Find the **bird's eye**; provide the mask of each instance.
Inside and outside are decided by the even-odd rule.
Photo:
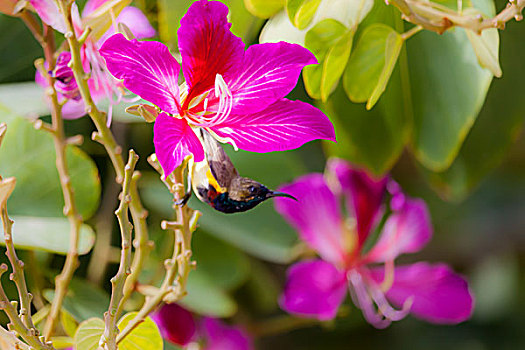
[[[251,194],[252,194],[256,193],[256,189],[257,190],[255,186],[249,186],[248,189],[250,193]]]

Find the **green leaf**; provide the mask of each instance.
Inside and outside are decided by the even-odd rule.
[[[333,123],[336,131],[337,144],[324,142],[325,149],[328,155],[340,157],[365,167],[375,175],[380,176],[387,172],[394,164],[400,155],[408,139],[410,127],[409,115],[406,111],[402,91],[396,87],[401,79],[399,68],[395,68],[391,80],[392,80],[374,109],[366,110],[364,105],[350,102],[342,87],[338,87],[332,96],[323,107]]]
[[[214,285],[226,290],[232,290],[238,287],[249,277],[250,265],[250,261],[245,254],[232,246],[204,232],[200,232],[192,237],[193,256],[198,265],[198,270],[207,276]]]
[[[386,40],[385,51],[385,63],[379,77],[377,84],[374,89],[370,97],[367,102],[366,106],[367,110],[371,109],[375,105],[379,98],[385,90],[394,68],[398,58],[404,41],[401,37],[397,32],[393,31],[388,36]]]
[[[109,302],[109,295],[102,290],[85,281],[77,279],[73,279],[69,285],[68,292],[63,303],[63,307],[77,322],[81,322],[93,317],[101,317],[108,308]],[[50,302],[53,300],[54,294],[54,290],[44,290],[43,296]]]
[[[11,217],[15,223],[13,226],[13,240],[16,248],[21,249],[46,251],[62,255],[66,255],[69,249],[70,239],[70,225],[67,219],[63,218],[29,217],[16,216]],[[90,226],[83,224],[80,229],[79,236],[78,253],[81,255],[87,254],[93,246],[95,241],[95,236],[94,232]],[[5,238],[3,235],[3,228],[0,228],[1,235],[0,238],[0,244],[5,245]]]
[[[465,31],[460,28],[453,31],[448,31],[442,35],[424,31],[410,39],[407,43],[410,66],[410,81],[412,96],[414,116],[414,125],[412,145],[416,158],[426,167],[433,171],[442,171],[448,168],[456,157],[463,142],[474,122],[483,104],[492,79],[492,74],[479,66],[473,50],[465,49],[469,44]]]
[[[264,18],[265,19],[270,17],[274,15],[278,12],[284,7],[286,0],[244,0],[244,3],[247,9],[251,14],[260,18]]]
[[[366,108],[371,109],[384,91],[389,80],[400,53],[403,41],[401,37],[395,30],[388,26],[381,24],[373,24],[365,29],[359,39],[349,61],[343,77],[343,84],[348,97],[354,102],[367,102]]]
[[[9,82],[33,80],[35,75],[34,60],[43,55],[42,49],[25,25],[19,18],[0,15],[0,33],[4,33],[0,38],[0,52],[2,52],[2,63],[0,66],[0,83],[5,83]]]
[[[180,301],[180,303],[195,313],[216,317],[229,317],[235,314],[237,310],[237,304],[225,291],[220,288],[204,273],[197,268],[196,270],[190,272],[187,284],[187,290],[188,294]]]
[[[163,348],[163,340],[156,324],[150,317],[146,317],[146,319],[141,323],[119,343],[118,350],[135,350],[139,349],[144,350],[159,350]],[[137,312],[130,312],[123,316],[117,325],[119,330],[123,330],[126,326],[137,314]]]
[[[286,10],[290,20],[294,26],[300,29],[305,29],[309,25],[313,18],[322,0],[286,0]]]
[[[465,31],[481,66],[490,70],[494,76],[501,77],[502,73],[499,63],[499,31],[495,28],[485,29],[480,35],[469,30]]]
[[[516,88],[525,80],[525,71],[522,67],[522,59],[525,55],[525,46],[521,45],[523,41],[523,32],[520,28],[511,26],[502,32],[501,42],[502,46],[501,55],[501,63],[505,70],[505,78],[494,80],[484,105],[475,124],[466,139],[457,157],[450,168],[440,173],[424,172],[427,178],[435,190],[446,200],[461,201],[474,190],[485,176],[503,160],[508,149],[518,137],[525,119],[523,112],[525,108],[525,102],[521,95],[521,90]]]
[[[66,336],[56,336],[51,338],[52,343],[54,348],[57,349],[69,349],[73,347],[74,343],[74,339],[72,337]]]
[[[74,339],[75,349],[88,350],[97,350],[100,339],[104,331],[104,321],[99,318],[90,318],[80,324],[75,335]]]
[[[343,72],[349,57],[352,45],[353,32],[348,30],[342,23],[332,19],[327,19],[318,23],[308,31],[305,37],[305,46],[314,53],[320,64],[306,67],[303,71],[303,76],[306,90],[311,97],[326,101],[332,91],[336,85]]]
[[[43,131],[35,130],[31,123],[21,118],[17,118],[10,123],[0,151],[0,174],[5,177],[14,176],[17,180],[17,185],[10,199],[10,212],[16,215],[63,217],[63,210],[64,202],[58,174],[55,165],[55,152],[54,145],[51,135]],[[77,147],[68,146],[66,154],[69,172],[75,195],[77,209],[84,219],[91,217],[98,207],[101,190],[97,167],[89,156]],[[4,116],[0,116],[1,121]]]
[[[19,83],[4,84],[0,85],[0,104],[13,113],[17,115],[24,116],[31,114],[39,116],[50,114],[49,109],[44,100],[44,89],[36,84],[35,82],[25,82]]]
[[[60,318],[62,327],[68,336],[73,337],[74,337],[78,325],[74,318],[70,313],[63,309],[60,313]]]

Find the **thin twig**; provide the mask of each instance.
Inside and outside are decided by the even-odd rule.
[[[12,265],[13,271],[11,278],[15,283],[18,289],[20,298],[20,316],[17,311],[18,302],[9,300],[1,284],[0,285],[0,307],[7,315],[10,321],[9,330],[14,330],[32,347],[36,349],[53,349],[50,343],[46,343],[43,338],[39,338],[38,333],[33,324],[31,317],[31,297],[27,290],[23,269],[23,264],[17,257],[12,239],[12,228],[13,222],[8,216],[6,202],[0,203],[1,219],[3,227],[7,251],[6,253]],[[0,278],[8,269],[7,264],[0,264]]]
[[[117,143],[111,131],[106,123],[106,115],[98,109],[93,100],[90,93],[87,81],[88,77],[85,72],[81,61],[80,50],[81,46],[77,39],[73,28],[70,9],[70,5],[67,0],[57,0],[57,3],[64,17],[68,30],[65,35],[71,52],[71,66],[81,95],[85,104],[86,110],[98,130],[93,134],[92,138],[104,146],[111,160],[115,170],[117,183],[122,183],[124,172],[124,162],[122,156],[122,149]],[[132,191],[132,199],[130,205],[130,210],[135,228],[139,245],[149,241],[146,221],[147,213],[144,209],[138,196],[138,191]],[[142,267],[142,264],[133,263],[133,266]],[[138,257],[139,261],[144,261],[143,255]],[[129,292],[129,286],[126,290],[126,296]],[[136,274],[141,273],[138,270]],[[146,237],[145,239],[140,237]]]
[[[63,213],[67,217],[70,224],[70,243],[65,263],[61,272],[55,279],[55,294],[51,305],[51,309],[44,326],[44,336],[46,340],[50,339],[57,324],[63,301],[67,293],[68,287],[73,275],[79,264],[78,255],[78,247],[80,230],[83,220],[77,209],[75,201],[74,193],[67,165],[66,151],[68,144],[68,140],[65,135],[61,107],[54,84],[55,82],[48,72],[41,61],[37,61],[37,65],[40,72],[47,81],[48,87],[46,91],[51,102],[51,107],[52,125],[48,126],[40,120],[35,123],[35,128],[46,130],[52,135],[54,143],[56,158],[56,166],[59,177],[64,200],[64,206]],[[54,70],[54,33],[50,27],[44,24],[44,28],[45,40],[41,42],[49,70]]]
[[[194,266],[191,260],[191,237],[196,228],[196,223],[201,213],[186,206],[181,207],[175,204],[174,208],[176,213],[176,222],[163,221],[161,226],[165,230],[173,231],[175,236],[172,257],[164,262],[166,273],[161,287],[152,295],[146,297],[146,301],[136,315],[117,336],[117,344],[121,341],[134,329],[153,311],[163,302],[174,302],[179,300],[186,295],[186,285],[189,272]],[[184,173],[186,162],[178,168],[165,181],[173,195],[176,202],[184,197]],[[156,163],[156,159],[149,158],[150,163]],[[152,164],[158,169],[157,164]]]
[[[105,321],[105,329],[99,344],[99,348],[113,350],[117,349],[116,344],[116,337],[118,330],[116,325],[118,316],[117,313],[123,294],[124,284],[128,275],[131,273],[131,256],[132,234],[133,227],[129,219],[129,205],[131,201],[130,191],[132,178],[138,157],[134,151],[130,149],[129,154],[128,162],[125,168],[123,187],[120,200],[120,204],[115,213],[118,219],[121,235],[121,255],[119,268],[117,274],[111,279],[112,289],[110,304],[108,310],[104,315]]]
[[[405,20],[429,30],[441,34],[452,27],[456,26],[471,30],[480,35],[483,30],[493,28],[504,29],[506,23],[514,18],[518,22],[523,19],[522,12],[525,7],[525,0],[509,0],[505,9],[495,16],[491,18],[484,18],[480,15],[464,15],[436,3],[426,1],[414,0],[390,0],[386,3],[390,3],[401,11]]]
[[[126,280],[124,287],[123,296],[117,313],[120,314],[126,302],[133,292],[139,276],[146,260],[154,246],[153,241],[149,240],[146,221],[148,214],[147,210],[142,207],[138,190],[137,183],[141,176],[141,172],[135,171],[131,181],[130,190],[131,200],[134,204],[136,208],[140,208],[138,212],[131,212],[134,223],[139,223],[139,225],[135,227],[135,237],[133,244],[135,251],[131,268],[131,273]]]

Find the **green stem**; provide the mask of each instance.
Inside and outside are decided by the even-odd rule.
[[[123,295],[117,314],[120,314],[126,302],[129,298],[134,290],[135,286],[149,254],[153,248],[154,243],[149,238],[146,224],[146,220],[148,213],[142,206],[137,186],[137,183],[141,176],[140,172],[136,171],[135,172],[132,177],[130,189],[131,200],[135,207],[140,209],[131,213],[134,223],[139,223],[139,225],[135,227],[135,237],[133,244],[135,251],[131,268],[131,273],[126,280],[124,287]]]
[[[36,349],[41,349],[48,350],[53,349],[50,343],[46,343],[44,339],[40,339],[37,332],[32,323],[30,312],[30,296],[26,287],[23,271],[23,263],[17,258],[12,239],[12,229],[13,221],[9,219],[5,203],[1,203],[1,219],[3,226],[5,237],[5,242],[8,256],[13,268],[13,273],[12,278],[19,290],[21,307],[19,316],[17,309],[18,303],[15,301],[11,302],[8,298],[1,284],[0,285],[0,307],[7,315],[10,321],[9,329],[17,332],[27,344]],[[7,264],[0,264],[0,276],[8,270]]]
[[[186,285],[189,272],[193,267],[191,260],[191,237],[196,228],[196,223],[201,213],[186,207],[174,206],[177,222],[162,221],[162,228],[165,230],[172,230],[175,236],[172,257],[165,262],[166,273],[162,285],[154,294],[147,297],[145,303],[134,318],[122,329],[117,338],[117,344],[121,341],[134,329],[153,311],[163,302],[176,302],[186,295]],[[173,195],[176,202],[184,197],[184,177],[185,163],[175,170],[165,181]],[[156,162],[150,158],[150,162]],[[157,163],[153,167],[158,168]]]
[[[128,275],[131,273],[131,255],[132,233],[133,227],[128,217],[129,207],[131,200],[130,191],[133,173],[138,159],[138,157],[134,151],[130,149],[128,162],[125,168],[123,187],[120,200],[120,204],[115,213],[118,219],[121,235],[121,255],[119,268],[117,274],[111,279],[112,289],[110,304],[108,310],[104,315],[105,321],[105,329],[99,343],[99,347],[111,350],[117,350],[116,337],[118,330],[116,325],[118,316],[117,311],[121,302],[123,295],[124,284]]]
[[[65,263],[61,272],[55,279],[55,292],[50,311],[45,323],[43,333],[46,340],[49,340],[55,329],[64,299],[75,271],[79,265],[78,250],[80,228],[83,222],[83,220],[77,209],[72,185],[67,164],[66,152],[68,143],[65,134],[61,108],[56,91],[54,87],[54,80],[43,66],[41,62],[42,67],[38,67],[41,73],[46,79],[49,85],[48,96],[51,101],[52,108],[51,112],[52,118],[52,125],[48,127],[41,121],[34,125],[38,128],[46,130],[53,136],[56,158],[56,166],[59,177],[64,200],[64,207],[63,211],[70,224],[70,243]],[[49,70],[54,69],[54,31],[45,24],[44,29],[45,36],[44,44],[42,45]]]

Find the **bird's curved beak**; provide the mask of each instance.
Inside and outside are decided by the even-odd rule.
[[[284,197],[292,199],[296,201],[299,201],[295,197],[289,194],[283,192],[273,191],[272,191],[267,194],[267,198],[280,197]]]

